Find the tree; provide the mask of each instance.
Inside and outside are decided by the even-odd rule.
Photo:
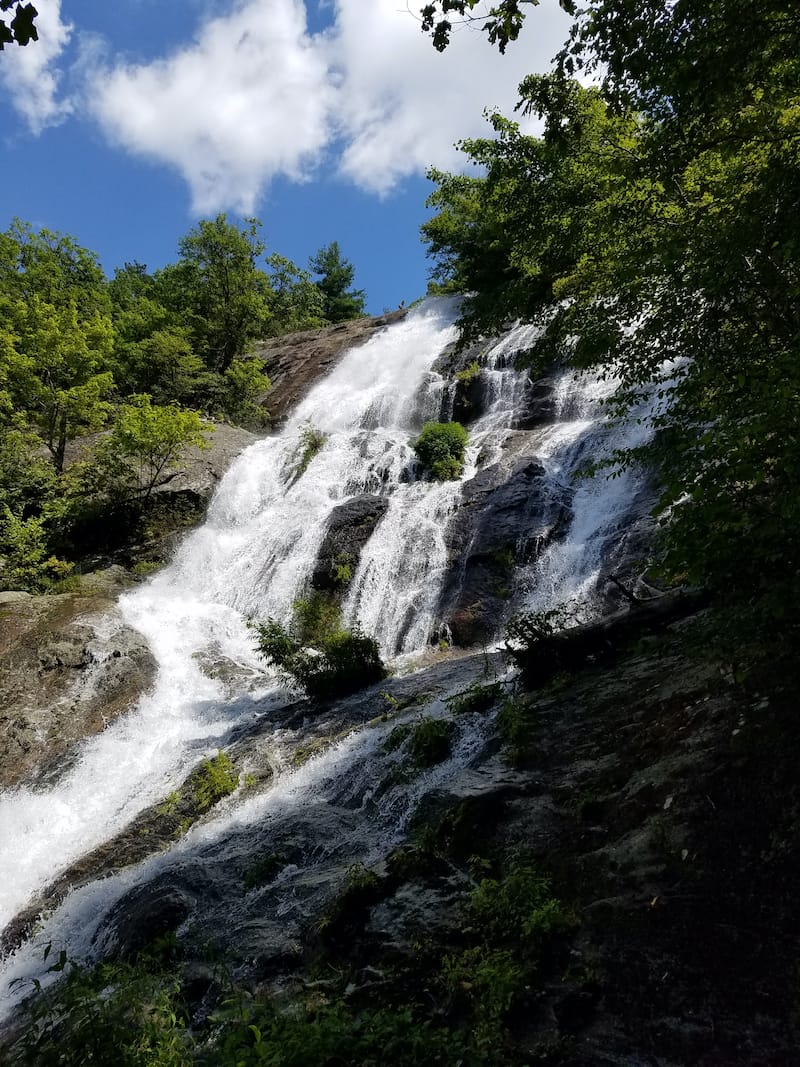
[[[143,394],[131,398],[118,410],[111,433],[99,448],[99,459],[105,470],[109,483],[114,485],[116,493],[133,495],[143,506],[147,503],[154,489],[168,482],[174,475],[173,469],[189,447],[207,448],[206,434],[211,430],[203,422],[199,413],[180,408],[176,405],[161,406],[153,405],[150,396]]]
[[[268,257],[270,292],[268,300],[272,317],[268,331],[275,335],[318,327],[324,324],[324,298],[319,286],[313,283],[308,273],[280,254],[275,253]]]
[[[112,346],[113,330],[109,319],[96,313],[82,320],[74,303],[61,307],[55,307],[34,294],[28,303],[19,301],[5,305],[13,327],[13,335],[6,334],[0,350],[0,362],[15,409],[37,427],[59,473],[63,470],[67,442],[80,434],[97,430],[104,424],[110,410],[108,398],[114,383],[110,371],[106,369]]]
[[[538,6],[539,0],[501,0],[485,15],[472,13],[481,0],[437,0],[421,8],[422,28],[424,32],[431,32],[434,46],[438,51],[442,51],[449,45],[452,24],[448,16],[454,13],[464,22],[480,22],[491,44],[496,44],[503,54],[508,44],[517,39],[525,18],[522,5]],[[569,14],[575,14],[575,0],[559,0],[560,6]]]
[[[31,3],[23,4],[13,0],[0,0],[0,31],[0,50],[4,49],[6,44],[15,43],[23,47],[30,42],[38,40],[38,32],[34,23],[38,13]],[[13,11],[13,17],[4,13]]]
[[[320,249],[309,261],[311,272],[322,277],[315,283],[322,294],[324,316],[329,322],[336,323],[365,315],[365,294],[363,290],[349,290],[354,278],[355,268],[350,262],[342,257],[338,243],[335,241]]]
[[[267,276],[256,264],[265,247],[257,235],[261,224],[255,219],[247,219],[242,229],[227,221],[226,215],[220,214],[213,220],[203,220],[180,241],[181,261],[174,267],[163,271],[156,277],[157,291],[166,307],[182,312],[195,337],[195,347],[210,369],[223,374],[235,359],[244,355],[253,340],[264,335],[271,317],[268,299],[270,289]]]

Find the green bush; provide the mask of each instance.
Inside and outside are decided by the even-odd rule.
[[[26,1002],[27,1024],[21,1038],[9,1049],[10,1064],[43,1067],[84,1067],[88,1064],[113,1064],[117,1067],[189,1067],[194,1061],[192,1043],[180,1014],[178,981],[171,974],[151,970],[146,964],[103,963],[89,970],[69,960],[62,950],[58,962],[48,969],[63,976],[54,990],[43,991],[37,979],[32,982],[36,994]]]
[[[295,636],[274,620],[270,619],[264,624],[255,626],[259,650],[266,660],[279,668],[314,700],[325,700],[345,696],[386,677],[388,672],[382,661],[378,643],[356,627],[352,630],[340,629],[321,637],[313,647],[305,647],[299,636]]]
[[[324,433],[309,424],[300,433],[300,447],[295,476],[298,477],[304,473],[313,459],[323,448],[327,438]]]
[[[340,610],[338,604],[328,593],[314,590],[308,597],[299,599],[293,603],[294,616],[292,629],[301,643],[318,649],[334,634],[342,629]]]
[[[451,721],[441,719],[423,718],[412,729],[409,746],[410,753],[416,765],[423,768],[430,767],[440,763],[450,755],[452,737],[455,727]]]
[[[415,723],[400,724],[391,731],[384,744],[385,751],[393,752],[408,741],[408,751],[415,766],[420,769],[433,766],[447,758],[451,750],[451,740],[455,727],[451,721],[426,717],[420,719]]]
[[[464,455],[468,439],[468,433],[461,423],[455,422],[442,423],[436,422],[426,422],[413,447],[418,458],[434,479],[442,481],[459,478],[463,470]]]

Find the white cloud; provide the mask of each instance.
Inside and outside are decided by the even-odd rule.
[[[38,134],[46,127],[57,124],[73,110],[70,100],[57,99],[61,73],[56,63],[70,40],[73,27],[61,20],[61,0],[37,0],[38,16],[36,22],[39,40],[22,47],[9,46],[5,51],[0,66],[0,76],[15,108],[26,121],[33,133]]]
[[[544,70],[566,36],[569,22],[553,0],[548,0],[529,14],[521,38],[502,57],[476,26],[462,26],[454,32],[451,45],[442,55],[436,52],[414,18],[394,0],[338,0],[336,34],[330,44],[332,55],[343,72],[337,119],[347,143],[341,158],[341,170],[360,186],[384,194],[403,176],[422,172],[430,165],[454,170],[463,162],[452,143],[464,137],[485,135],[490,131],[482,116],[483,109],[497,107],[509,114],[517,101],[517,85],[528,73]]]
[[[515,104],[518,81],[533,70],[544,70],[567,33],[568,21],[554,0],[545,0],[530,14],[520,40],[501,57],[476,27],[459,29],[445,54],[437,54],[412,14],[420,0],[326,0],[332,23],[324,33],[309,34],[303,0],[235,0],[225,17],[205,17],[193,39],[165,57],[143,62],[104,61],[97,49],[84,51],[83,64],[87,87],[85,107],[110,140],[129,151],[174,167],[186,179],[198,214],[229,208],[252,213],[261,193],[277,174],[305,181],[324,157],[357,186],[384,195],[406,176],[423,173],[429,165],[453,169],[463,163],[452,142],[488,132],[482,109],[499,107],[509,114]],[[86,73],[86,55],[95,56],[93,69]]]
[[[130,150],[176,167],[190,186],[195,210],[204,213],[227,207],[250,213],[264,185],[278,173],[301,180],[329,139],[331,91],[324,59],[306,31],[305,8],[301,0],[247,0],[226,17],[207,20],[191,43],[167,58],[150,63],[122,65],[96,73],[91,90],[91,109],[109,138]]]

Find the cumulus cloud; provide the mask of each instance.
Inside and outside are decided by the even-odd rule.
[[[323,55],[306,30],[306,12],[302,0],[246,0],[225,17],[211,19],[202,25],[194,40],[169,57],[150,63],[118,65],[95,73],[90,97],[92,111],[109,138],[131,151],[177,167],[189,185],[195,210],[204,214],[224,207],[250,213],[264,185],[278,173],[300,181],[329,140],[329,118],[332,111],[332,89]]]
[[[429,165],[453,169],[462,163],[452,143],[487,131],[482,109],[498,107],[510,113],[519,81],[532,70],[543,70],[565,37],[568,23],[555,0],[545,0],[531,13],[522,38],[501,57],[476,27],[461,27],[446,54],[436,54],[412,13],[420,4],[412,0],[325,0],[331,23],[325,31],[309,33],[303,0],[238,0],[226,16],[207,18],[192,40],[168,56],[138,64],[119,60],[99,66],[89,78],[88,107],[109,139],[128,150],[175,167],[189,184],[195,210],[202,213],[228,208],[250,213],[267,184],[278,174],[304,181],[323,158],[361,188],[384,195],[407,175],[423,173]]]
[[[530,14],[522,38],[502,56],[487,44],[486,35],[474,25],[456,28],[449,50],[439,55],[420,31],[419,23],[394,0],[338,0],[335,33],[330,42],[331,58],[342,69],[337,118],[345,143],[340,165],[342,172],[363,188],[386,194],[402,178],[432,166],[455,169],[462,163],[453,143],[461,138],[486,134],[489,130],[481,114],[485,108],[511,112],[517,99],[517,85],[528,73],[546,70],[552,57],[567,35],[568,21],[554,0],[547,0]]]
[[[0,78],[16,110],[24,118],[32,132],[39,134],[45,128],[61,122],[72,110],[72,103],[67,99],[59,99],[61,72],[57,63],[69,41],[73,30],[72,25],[61,21],[61,0],[37,0],[38,15],[36,23],[40,40],[23,47],[9,47],[5,50],[0,68]]]

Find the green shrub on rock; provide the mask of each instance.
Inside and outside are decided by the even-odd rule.
[[[326,700],[348,695],[386,677],[388,672],[381,658],[378,643],[355,626],[352,630],[340,629],[324,634],[312,645],[306,646],[301,637],[292,633],[275,620],[269,619],[266,623],[256,626],[259,650],[266,660],[279,668],[314,700]]]
[[[444,481],[458,478],[463,471],[465,450],[468,442],[468,432],[460,422],[426,422],[413,447],[419,460],[436,480]]]

